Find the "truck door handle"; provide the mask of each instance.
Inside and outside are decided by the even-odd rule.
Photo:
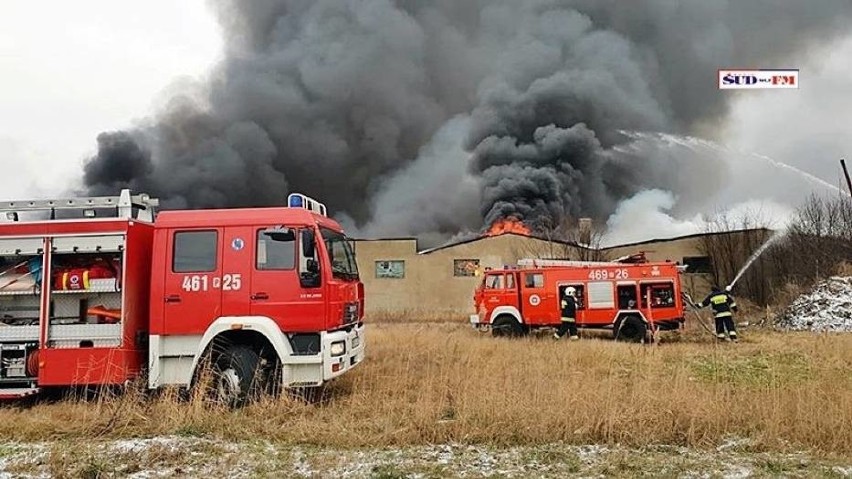
[[[269,297],[267,293],[263,292],[259,292],[254,294],[253,294],[249,297],[253,300],[264,300],[269,299]]]
[[[176,303],[181,302],[181,297],[175,294],[173,295],[166,296],[165,301],[167,303]]]

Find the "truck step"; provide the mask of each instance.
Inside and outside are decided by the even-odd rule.
[[[0,388],[0,400],[16,399],[34,395],[40,393],[40,388],[35,387],[33,388]]]

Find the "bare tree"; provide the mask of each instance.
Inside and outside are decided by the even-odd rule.
[[[852,261],[852,200],[845,196],[840,196],[825,198],[812,195],[798,210],[788,229],[785,239],[771,254],[782,281],[805,285],[826,276],[834,274],[841,263]]]
[[[750,298],[759,304],[767,304],[777,299],[787,284],[807,286],[823,277],[836,273],[842,264],[852,261],[852,200],[846,196],[828,197],[810,196],[797,210],[784,234],[756,260],[737,283],[737,294]],[[732,219],[726,211],[715,216],[708,224],[707,233],[736,231],[727,235],[708,234],[703,238],[701,247],[704,253],[711,258],[713,279],[721,286],[731,281],[753,252],[770,238],[771,232],[759,212],[751,212],[738,219]]]
[[[773,234],[769,228],[770,224],[761,210],[750,210],[738,217],[733,217],[729,211],[720,211],[706,222],[705,234],[701,239],[699,247],[703,254],[709,257],[711,262],[711,273],[714,283],[721,287],[730,283],[746,264],[750,256],[768,240]],[[765,262],[759,260],[754,262],[737,283],[737,292],[763,305],[768,301],[770,292],[765,278],[767,273]]]
[[[534,236],[544,241],[544,245],[535,245],[530,243],[521,248],[520,255],[533,258],[564,259],[587,261],[601,261],[605,259],[601,246],[604,236],[603,230],[597,227],[593,222],[581,225],[581,221],[570,217],[559,219],[545,218],[538,220],[536,224],[530,226],[535,232]]]

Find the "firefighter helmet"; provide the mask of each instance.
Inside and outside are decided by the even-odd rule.
[[[565,289],[565,294],[573,296],[577,290],[573,287],[570,286]]]

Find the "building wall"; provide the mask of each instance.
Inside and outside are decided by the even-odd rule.
[[[702,236],[693,236],[684,238],[646,243],[635,245],[618,246],[605,249],[608,258],[613,259],[627,255],[643,252],[649,261],[669,261],[683,264],[684,257],[697,257],[704,256],[701,247]],[[703,299],[710,289],[713,280],[711,274],[690,273],[688,269],[682,276],[682,284],[685,291],[692,295],[694,299]]]
[[[507,234],[493,237],[487,237],[419,254],[415,239],[358,240],[355,247],[361,278],[365,285],[367,317],[374,318],[425,319],[463,319],[473,311],[473,293],[482,278],[475,276],[454,276],[454,260],[465,259],[479,260],[479,268],[501,268],[505,265],[513,266],[522,258],[541,257],[578,259],[577,251],[568,246],[535,238]],[[648,260],[682,262],[685,257],[703,256],[701,249],[701,235],[683,238],[607,248],[603,252],[611,259],[644,251]],[[711,287],[712,275],[688,273],[683,275],[683,286],[695,299],[703,298]],[[404,278],[376,278],[376,261],[405,261]]]
[[[437,319],[460,319],[473,312],[473,294],[482,277],[474,276],[455,276],[454,260],[478,260],[480,271],[487,267],[496,269],[517,264],[518,259],[536,256],[559,256],[565,251],[566,246],[537,239],[514,235],[493,236],[424,253],[418,255],[416,241],[412,239],[394,240],[357,240],[355,248],[361,278],[365,285],[366,303],[366,314],[370,317],[387,317]],[[376,261],[405,261],[404,278],[376,278]]]

